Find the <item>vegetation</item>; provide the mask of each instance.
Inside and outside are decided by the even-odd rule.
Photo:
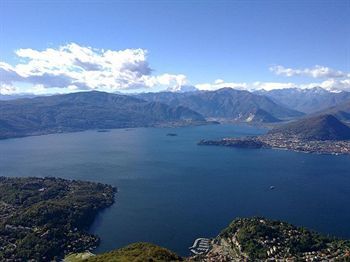
[[[350,139],[350,127],[343,123],[334,116],[332,115],[326,114],[306,118],[283,125],[279,127],[275,128],[268,133],[271,134],[280,134],[284,136],[295,136],[307,140],[346,140]]]
[[[269,98],[246,91],[229,88],[223,88],[218,90],[212,91],[191,92],[181,93],[165,92],[140,94],[137,97],[154,102],[161,102],[173,106],[183,106],[193,110],[201,114],[206,117],[224,119],[243,121],[272,122],[278,121],[278,118],[283,118],[298,117],[303,115],[303,113],[290,109],[273,101]]]
[[[98,244],[98,238],[86,232],[98,211],[112,204],[114,199],[115,189],[110,186],[97,183],[51,178],[10,178],[0,177],[0,261],[44,261],[59,260],[65,255],[68,262],[86,261],[90,262],[109,261],[182,261],[181,257],[166,249],[149,243],[137,243],[106,253],[94,256],[90,251]],[[219,261],[281,259],[302,260],[317,259],[321,260],[350,261],[350,241],[337,239],[279,221],[273,221],[262,218],[247,218],[245,219],[236,219],[211,242],[209,252],[197,256],[184,258],[188,261]]]
[[[85,261],[90,262],[129,262],[131,261],[136,262],[140,262],[151,261],[153,262],[180,261],[184,260],[179,256],[165,248],[152,244],[148,243],[144,243],[140,242],[142,243],[137,243],[131,244],[125,247],[110,252],[95,256],[90,257]]]
[[[195,123],[202,123],[206,121],[201,115],[187,108],[177,106],[173,107],[157,102],[149,102],[136,98],[128,96],[94,91],[44,97],[37,97],[30,99],[23,99],[7,101],[0,101],[0,139],[5,138],[54,133],[78,131],[92,129],[103,129],[133,127],[143,127],[161,125],[181,125]]]
[[[83,251],[94,248],[98,244],[99,238],[84,231],[92,224],[94,218],[100,209],[110,206],[114,200],[115,189],[110,186],[92,182],[72,181],[56,178],[10,178],[0,177],[0,260],[15,260],[24,261],[32,259],[36,261],[46,261],[60,257],[67,253]]]
[[[229,227],[222,231],[215,241],[218,243],[223,239],[228,239],[232,246],[232,248],[241,249],[242,253],[251,260],[272,258],[277,259],[291,258],[292,259],[307,259],[308,256],[326,260],[333,259],[350,259],[350,241],[341,240],[325,236],[315,232],[299,227],[294,226],[284,222],[267,220],[263,218],[252,218],[250,219],[237,219],[232,222]]]
[[[268,220],[264,218],[254,218],[236,219],[214,239],[210,242],[210,250],[206,253],[184,258],[179,257],[174,253],[164,248],[148,243],[136,243],[104,254],[94,255],[90,253],[78,254],[71,254],[65,258],[65,262],[106,262],[151,261],[218,261],[264,261],[268,259],[272,261],[350,261],[350,241],[336,239],[331,237],[324,236],[320,234],[301,227],[297,227],[284,222]]]

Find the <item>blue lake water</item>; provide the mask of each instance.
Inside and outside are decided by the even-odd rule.
[[[90,230],[99,235],[102,240],[97,252],[101,252],[120,247],[135,241],[148,241],[167,247],[182,255],[188,255],[188,248],[196,237],[214,237],[236,217],[261,216],[285,221],[341,237],[350,238],[350,156],[337,156],[308,154],[277,150],[258,149],[238,149],[195,145],[201,138],[212,139],[230,136],[238,136],[264,133],[264,130],[245,126],[223,125],[211,125],[195,127],[173,128],[145,128],[113,130],[105,133],[93,131],[12,139],[0,141],[0,175],[9,176],[55,176],[64,178],[97,181],[114,185],[118,188],[115,204],[101,213]],[[179,136],[166,136],[167,133],[177,133]],[[275,190],[268,190],[271,185],[275,186]]]

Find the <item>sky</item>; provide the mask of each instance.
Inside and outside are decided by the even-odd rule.
[[[199,89],[212,90],[224,87],[251,90],[257,89],[308,88],[319,86],[333,91],[350,90],[350,0],[308,0],[204,1],[179,0],[167,1],[91,1],[46,0],[36,1],[0,0],[0,94],[37,93],[61,93],[91,90],[98,90],[110,92],[154,92],[164,90],[174,91]]]

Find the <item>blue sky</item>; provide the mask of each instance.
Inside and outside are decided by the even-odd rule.
[[[295,0],[291,1],[124,1],[63,1],[32,1],[0,0],[0,7],[0,60],[2,67],[3,88],[12,92],[34,91],[33,85],[38,92],[68,90],[62,85],[56,87],[52,84],[46,85],[47,76],[39,80],[38,75],[49,74],[62,78],[60,74],[69,75],[69,71],[45,71],[46,67],[29,68],[28,61],[35,60],[33,64],[40,64],[37,57],[27,53],[19,57],[15,50],[27,49],[43,51],[49,48],[56,50],[71,43],[83,48],[92,47],[100,55],[106,50],[115,51],[129,49],[134,50],[141,49],[147,52],[141,60],[132,58],[132,63],[142,63],[133,66],[144,72],[146,66],[147,75],[152,74],[153,78],[134,79],[134,69],[117,83],[134,81],[124,89],[119,83],[114,86],[110,79],[105,79],[105,85],[99,86],[96,79],[92,82],[92,76],[74,74],[70,75],[71,87],[69,90],[86,89],[148,91],[163,89],[169,86],[190,85],[198,85],[202,88],[214,89],[223,85],[247,89],[264,87],[264,83],[288,83],[280,87],[302,86],[307,87],[318,84],[327,88],[348,90],[350,86],[350,0],[326,1],[322,0],[316,1]],[[174,76],[169,81],[166,80],[166,75]],[[110,70],[102,65],[101,70]],[[22,64],[27,68],[15,67]],[[163,82],[156,76],[163,76]],[[218,85],[213,84],[217,80]],[[73,83],[79,83],[78,87]],[[124,62],[130,64],[129,60]]]

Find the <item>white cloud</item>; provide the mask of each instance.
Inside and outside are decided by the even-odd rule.
[[[317,65],[315,67],[311,68],[298,69],[288,68],[285,67],[280,65],[276,65],[269,68],[270,70],[271,71],[278,75],[287,76],[287,77],[298,76],[305,76],[315,78],[337,78],[350,77],[350,73],[346,73],[341,71],[332,69],[328,67]]]
[[[41,51],[30,49],[20,49],[16,51],[16,55],[20,58],[20,62],[16,65],[12,66],[4,62],[0,62],[0,85],[12,86],[16,83],[26,83],[46,89],[51,88],[60,88],[72,90],[98,90],[111,91],[147,88],[162,85],[178,87],[187,83],[186,75],[170,74],[152,75],[152,70],[149,65],[147,59],[147,51],[143,49],[110,50],[96,49],[79,45],[74,43],[71,43],[55,49],[51,48]]]
[[[269,68],[275,74],[289,77],[296,76],[305,76],[315,78],[325,78],[320,82],[298,84],[290,82],[264,82],[260,81],[252,82],[234,82],[218,79],[210,83],[201,83],[191,86],[185,74],[174,74],[168,73],[155,75],[147,60],[147,50],[143,49],[108,50],[94,48],[71,43],[57,48],[48,48],[44,50],[20,49],[15,52],[19,59],[18,63],[13,65],[0,61],[0,94],[7,94],[23,92],[24,88],[26,92],[39,94],[50,93],[63,93],[84,90],[98,90],[112,92],[125,90],[144,89],[154,88],[158,90],[165,89],[178,92],[198,90],[215,90],[226,87],[242,90],[250,90],[263,89],[268,90],[290,88],[311,88],[317,86],[333,91],[345,90],[350,92],[350,74],[323,66],[316,66],[312,68],[297,69],[289,68],[279,65]]]
[[[308,89],[316,87],[321,87],[329,91],[346,91],[350,92],[350,79],[328,79],[321,82],[317,82],[305,83],[299,84],[291,82],[262,82],[258,81],[251,83],[246,83],[244,82],[240,83],[226,82],[222,80],[217,80],[212,83],[203,83],[194,86],[200,90],[216,90],[222,88],[227,87],[235,89],[252,91],[257,90],[263,89],[269,91],[269,90],[282,89],[293,88]]]
[[[316,83],[312,83],[302,84],[298,86],[301,88],[310,88],[317,87],[315,86],[321,87],[329,91],[346,91],[350,92],[350,78],[348,79],[328,79],[324,81]]]
[[[246,90],[250,91],[254,90],[263,89],[267,90],[278,89],[291,88],[296,87],[296,84],[292,83],[274,82],[263,82],[257,81],[252,83],[242,82],[227,82],[221,79],[217,79],[212,83],[204,83],[195,85],[195,87],[199,89],[200,90],[216,90],[222,88],[231,88],[241,90]]]
[[[157,82],[162,85],[173,86],[174,88],[178,88],[187,83],[187,79],[185,75],[180,74],[178,75],[165,74],[158,76],[155,78],[155,82]]]
[[[0,95],[10,95],[16,92],[16,91],[15,87],[14,87],[10,85],[4,84],[0,84]]]
[[[279,65],[270,67],[270,71],[271,71],[278,75],[287,76],[285,77],[301,76],[315,78],[326,78],[321,82],[315,82],[299,84],[295,84],[294,86],[302,89],[307,88],[312,88],[318,86],[330,91],[350,91],[350,74],[339,70],[335,70],[328,67],[324,66],[317,65],[312,68],[297,69],[289,68]]]
[[[189,85],[182,85],[180,86],[176,86],[170,87],[166,90],[172,92],[178,92],[182,93],[187,92],[191,92],[198,91],[198,90],[195,86]]]
[[[200,90],[216,90],[218,89],[227,87],[228,88],[232,88],[242,90],[247,90],[248,88],[248,84],[243,82],[242,83],[234,82],[225,82],[225,81],[221,79],[217,79],[212,83],[203,83],[195,85],[196,88]]]
[[[269,91],[269,90],[280,89],[293,88],[298,86],[294,83],[288,82],[287,83],[283,82],[262,82],[256,81],[258,82],[254,82],[250,87],[251,90],[255,90],[263,89]]]

